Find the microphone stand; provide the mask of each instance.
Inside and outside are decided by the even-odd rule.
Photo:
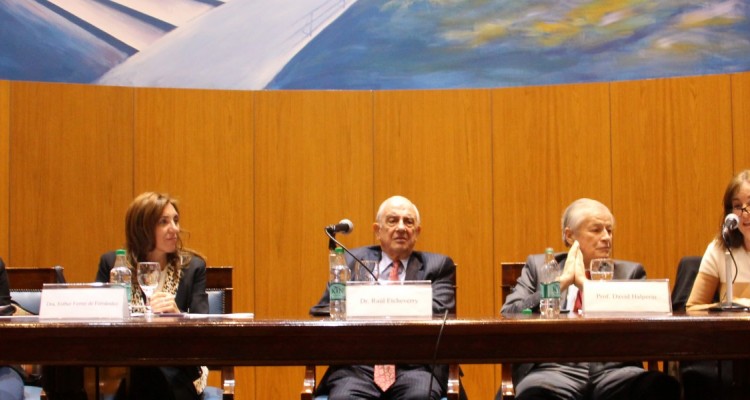
[[[729,231],[724,231],[722,235],[726,249],[725,254],[725,265],[726,287],[726,293],[725,300],[718,306],[710,308],[711,311],[724,311],[737,312],[750,311],[750,308],[740,304],[733,302],[733,283],[734,281],[732,271],[737,269],[737,265],[730,248],[728,237]]]
[[[378,279],[370,269],[345,246],[338,241],[335,237],[335,233],[333,233],[327,228],[323,229],[329,238],[329,250],[334,250],[337,245],[343,249],[346,253],[350,255],[361,268],[364,268],[373,279],[375,283],[379,285],[381,284]]]

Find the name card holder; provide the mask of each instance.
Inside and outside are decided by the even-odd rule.
[[[608,313],[612,314],[625,313],[653,313],[668,314],[672,312],[668,279],[654,279],[652,280],[589,280],[584,282],[583,309],[585,314]]]
[[[44,284],[42,292],[39,317],[43,319],[116,319],[121,320],[129,317],[126,288],[119,285],[111,285],[107,283],[92,283],[90,284]]]
[[[347,313],[346,311],[346,319],[432,319],[432,285],[430,281],[382,281],[377,284],[371,282],[351,281],[346,284]]]

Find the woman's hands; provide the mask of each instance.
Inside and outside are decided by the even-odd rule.
[[[175,300],[174,295],[170,294],[166,292],[158,292],[154,293],[150,300],[150,304],[153,312],[156,313],[180,313],[180,311],[176,304]]]

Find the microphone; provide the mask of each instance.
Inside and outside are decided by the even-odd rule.
[[[335,235],[336,233],[340,233],[347,234],[351,233],[354,227],[353,223],[347,219],[342,219],[338,224],[330,225],[325,228],[331,235]]]
[[[737,229],[739,223],[739,219],[735,213],[731,213],[727,214],[724,220],[722,231],[722,235],[726,241],[730,231]]]
[[[343,219],[337,224],[328,226],[324,230],[329,239],[329,249],[332,250],[338,245],[339,246],[354,259],[354,261],[367,271],[377,284],[380,284],[373,271],[366,267],[363,261],[358,258],[345,246],[335,238],[335,232],[341,232],[347,234],[353,230],[353,223],[347,219]]]

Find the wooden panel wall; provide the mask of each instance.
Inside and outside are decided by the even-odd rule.
[[[618,219],[616,253],[619,257],[643,262],[650,278],[674,278],[679,259],[685,255],[701,255],[723,219],[721,200],[724,188],[732,175],[732,147],[730,81],[729,75],[704,77],[612,83],[612,125],[614,212]]]
[[[459,265],[459,316],[495,316],[500,310],[498,263],[522,259],[549,246],[562,251],[559,222],[564,207],[577,197],[593,197],[609,205],[617,218],[615,256],[643,261],[652,277],[673,278],[679,256],[702,253],[720,221],[720,196],[734,171],[750,167],[747,151],[750,126],[750,73],[677,79],[484,90],[343,92],[285,91],[251,92],[121,88],[0,81],[0,155],[0,227],[0,255],[12,266],[64,264],[70,281],[92,281],[99,254],[123,244],[124,210],[135,195],[146,190],[166,191],[181,199],[182,226],[191,232],[187,244],[205,253],[211,265],[235,265],[236,311],[254,311],[259,318],[303,318],[324,291],[327,274],[327,241],[322,227],[348,217],[355,223],[355,232],[338,238],[350,248],[373,243],[372,224],[379,202],[396,193],[410,197],[421,210],[424,228],[417,248],[449,254]],[[298,397],[302,367],[238,369],[238,400]],[[464,384],[471,398],[492,398],[501,381],[494,366],[464,366]]]
[[[235,312],[250,312],[254,310],[255,278],[254,258],[253,139],[253,92],[235,91],[177,90],[161,89],[137,89],[135,95],[134,196],[145,191],[167,192],[180,201],[181,226],[186,246],[196,249],[206,256],[208,265],[230,265],[234,267],[233,274]],[[251,368],[237,368],[236,373],[238,397],[252,390],[254,375]]]
[[[6,81],[0,81],[0,256],[6,263],[8,262],[9,246],[9,176],[10,170],[9,147],[9,123],[10,117],[9,102],[10,84]]]
[[[732,104],[733,140],[732,148],[733,152],[734,170],[735,174],[744,169],[750,169],[750,73],[734,74],[731,78]],[[726,181],[728,184],[729,180],[727,177]]]
[[[372,94],[368,92],[272,92],[257,93],[255,176],[255,247],[256,289],[255,313],[259,318],[279,317],[304,318],[326,289],[328,261],[328,241],[323,228],[346,217],[355,223],[353,234],[336,236],[349,248],[372,242],[372,232],[369,227],[373,214]],[[302,367],[287,368],[257,368],[256,381],[258,385],[256,399],[291,399],[299,396],[303,374]]]
[[[11,84],[10,199],[10,247],[9,264],[16,267],[62,265],[69,282],[89,282],[94,280],[100,254],[123,241],[124,229],[124,210],[132,199],[133,165],[132,161],[133,119],[132,89],[90,86],[15,82]]]
[[[584,84],[563,86],[519,88],[493,91],[493,160],[495,252],[495,264],[505,261],[523,261],[531,253],[543,253],[546,247],[552,247],[557,251],[564,251],[560,222],[563,211],[573,200],[583,197],[596,199],[611,207],[611,155],[609,129],[609,96],[607,84]],[[497,287],[501,280],[496,276]],[[496,312],[500,305],[496,303]]]
[[[491,149],[490,101],[489,90],[467,90],[463,91],[427,91],[375,92],[374,140],[375,190],[376,207],[386,198],[398,194],[408,197],[417,205],[422,221],[422,232],[417,243],[417,249],[449,254],[458,265],[458,315],[468,317],[490,316],[494,307],[489,300],[493,298],[492,265],[492,210]],[[470,394],[489,393],[495,389],[493,366],[462,365],[466,383],[471,389]]]

